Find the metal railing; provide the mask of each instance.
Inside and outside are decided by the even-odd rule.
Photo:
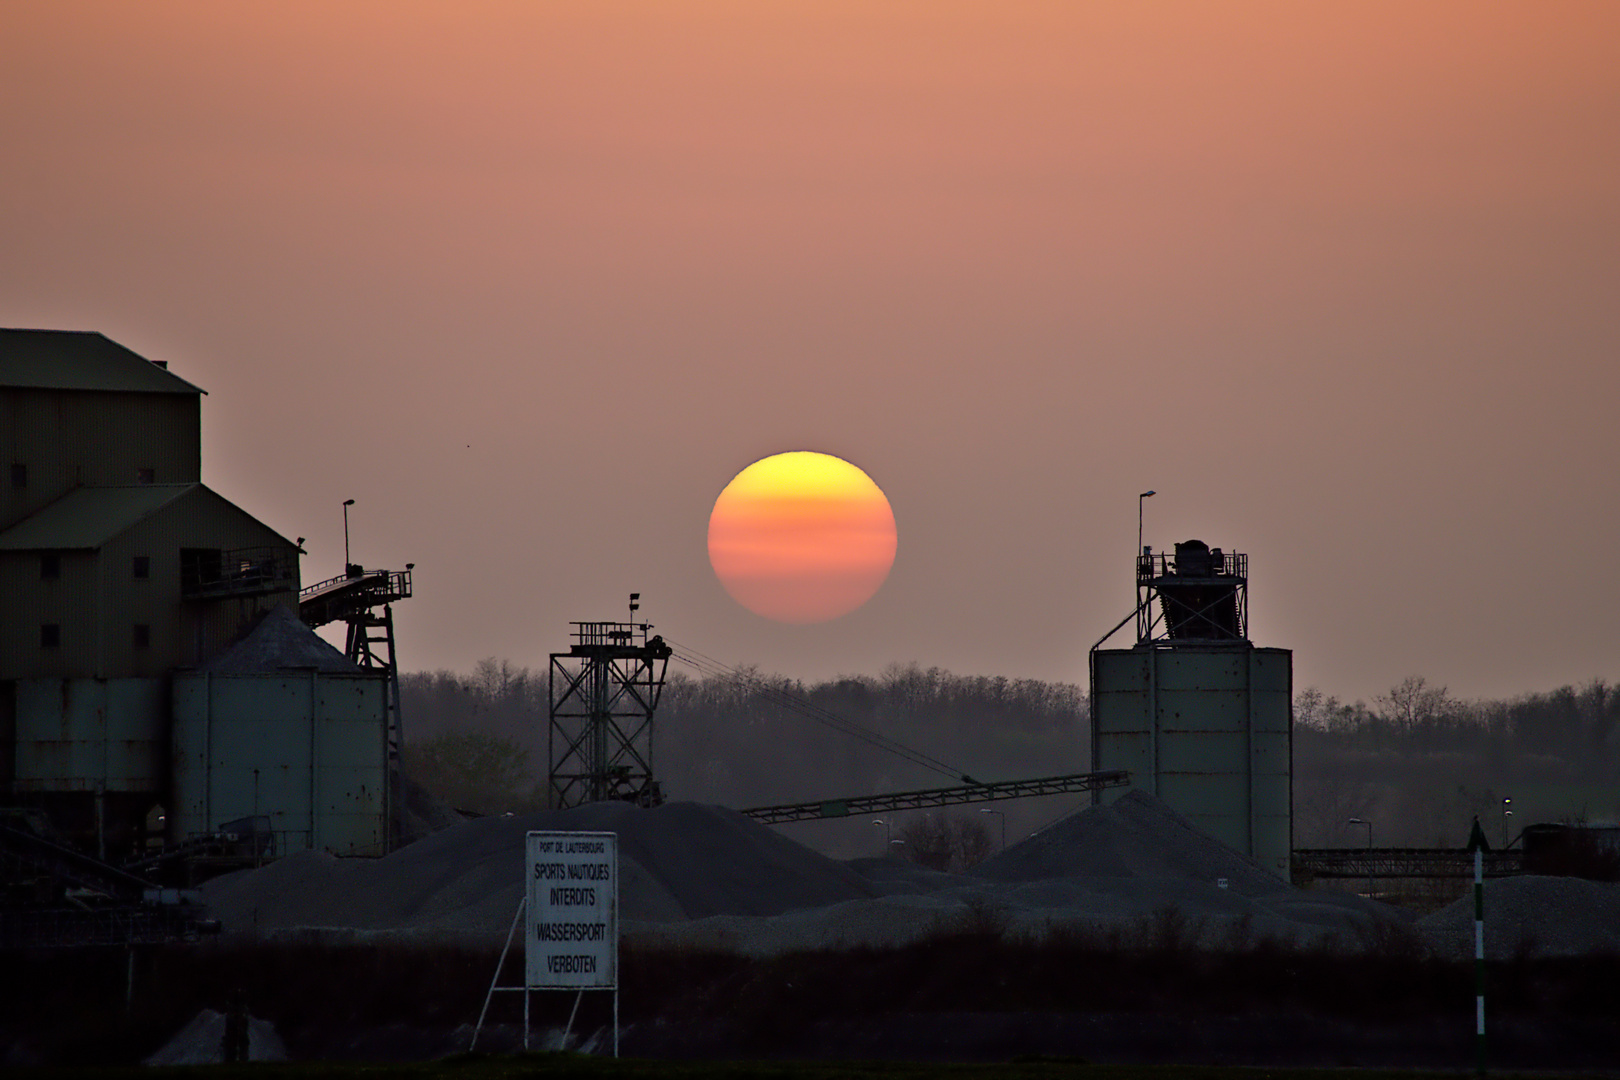
[[[1464,849],[1399,848],[1355,849],[1295,849],[1292,853],[1292,865],[1296,881],[1303,877],[1329,879],[1471,878],[1473,873],[1473,853]],[[1523,853],[1517,849],[1483,852],[1483,870],[1486,877],[1512,876],[1521,873],[1523,868]]]
[[[332,590],[338,586],[352,583],[367,590],[395,594],[388,601],[410,597],[411,581],[411,571],[369,570],[354,574],[346,574],[327,579],[301,589],[299,595],[301,600]]]
[[[1224,552],[1213,548],[1206,557],[1200,557],[1185,567],[1178,567],[1174,552],[1157,552],[1137,555],[1136,573],[1139,584],[1147,584],[1155,579],[1164,577],[1196,579],[1209,578],[1247,580],[1247,554],[1234,552]]]
[[[365,570],[355,567],[356,572],[333,577],[301,589],[299,593],[299,613],[302,620],[313,628],[412,596],[411,571]]]
[[[637,644],[638,635],[641,644],[646,644],[651,625],[646,623],[604,622],[575,622],[570,625],[575,627],[573,634],[575,644],[582,646],[629,646]]]

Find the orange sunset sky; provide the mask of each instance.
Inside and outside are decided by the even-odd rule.
[[[1296,687],[1367,698],[1414,672],[1469,698],[1620,676],[1620,433],[1620,5],[1609,3],[582,2],[9,3],[0,38],[0,326],[99,330],[204,388],[204,480],[285,535],[307,537],[306,581],[340,572],[344,499],[357,562],[416,568],[417,596],[397,609],[404,667],[467,669],[487,655],[536,666],[567,644],[568,621],[617,617],[632,590],[662,634],[720,658],[811,680],[914,660],[963,672],[1085,681],[1087,648],[1131,608],[1137,493],[1150,488],[1145,539],[1160,548],[1189,537],[1250,554],[1253,639],[1295,649]],[[706,519],[722,487],[752,460],[797,448],[835,453],[866,470],[891,500],[901,552],[883,589],[854,614],[812,627],[762,621],[729,597],[707,565]]]

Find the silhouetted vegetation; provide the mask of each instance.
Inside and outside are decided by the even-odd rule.
[[[1620,693],[1603,681],[1504,700],[1466,702],[1414,675],[1368,703],[1346,704],[1311,688],[1296,697],[1294,750],[1295,840],[1298,846],[1358,846],[1366,841],[1364,829],[1345,825],[1352,816],[1374,822],[1374,843],[1380,846],[1462,846],[1473,817],[1478,815],[1492,845],[1513,840],[1527,824],[1573,819],[1611,819],[1620,812]]]
[[[442,732],[406,745],[402,762],[406,774],[455,809],[482,814],[494,813],[529,805],[544,806],[544,793],[535,789],[529,751],[515,740],[486,730],[474,729]]]
[[[927,811],[907,818],[898,831],[895,856],[937,871],[960,872],[981,862],[993,853],[996,845],[981,818],[964,813],[952,813],[941,811]]]
[[[968,676],[914,666],[893,666],[877,677],[848,677],[810,685],[746,668],[737,678],[695,678],[672,672],[659,706],[653,751],[654,767],[668,797],[739,807],[929,788],[959,783],[964,772],[980,780],[1017,779],[1085,771],[1088,754],[1086,697],[1078,685]],[[453,805],[482,810],[543,806],[549,695],[548,674],[493,659],[480,662],[470,676],[443,671],[402,676],[402,707],[407,729],[407,768],[416,780]],[[827,713],[930,755],[949,767],[941,773],[894,755],[820,722]],[[1041,823],[1058,810],[1006,804],[1016,837],[1019,823]],[[505,746],[514,763],[527,754],[522,767],[485,768],[489,750]]]
[[[670,677],[658,714],[653,763],[669,797],[740,807],[947,786],[964,773],[981,780],[1019,779],[1089,769],[1088,702],[1079,685],[956,674],[912,665],[809,685],[749,668],[737,678]],[[1296,697],[1294,753],[1295,845],[1358,846],[1367,842],[1363,827],[1346,825],[1350,817],[1372,821],[1378,846],[1461,846],[1476,814],[1496,846],[1533,822],[1620,817],[1620,693],[1603,681],[1504,700],[1464,701],[1414,675],[1369,702],[1344,703],[1311,687]],[[543,806],[548,688],[546,673],[490,658],[467,676],[445,671],[406,675],[402,680],[408,767],[416,778],[452,804],[482,811]],[[819,722],[828,713],[923,752],[949,766],[943,773],[920,766]],[[1084,803],[1080,798],[1004,805],[1012,839]],[[841,854],[878,854],[885,840],[848,829],[835,841],[808,824],[796,835]],[[897,815],[891,825],[902,829],[913,815]]]

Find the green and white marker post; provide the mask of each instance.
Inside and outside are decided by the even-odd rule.
[[[1474,819],[1468,846],[1474,857],[1475,956],[1476,992],[1476,1073],[1482,1077],[1486,1074],[1484,927],[1483,854],[1488,846],[1477,816]]]

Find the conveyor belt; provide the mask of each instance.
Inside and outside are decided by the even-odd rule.
[[[336,577],[314,584],[300,591],[299,612],[301,620],[312,629],[388,603],[411,597],[411,571],[372,570]]]
[[[763,823],[772,824],[806,820],[855,816],[897,810],[993,801],[1038,796],[1089,791],[1128,784],[1129,774],[1124,771],[1108,771],[1015,781],[962,785],[889,794],[750,808],[740,812]]]

